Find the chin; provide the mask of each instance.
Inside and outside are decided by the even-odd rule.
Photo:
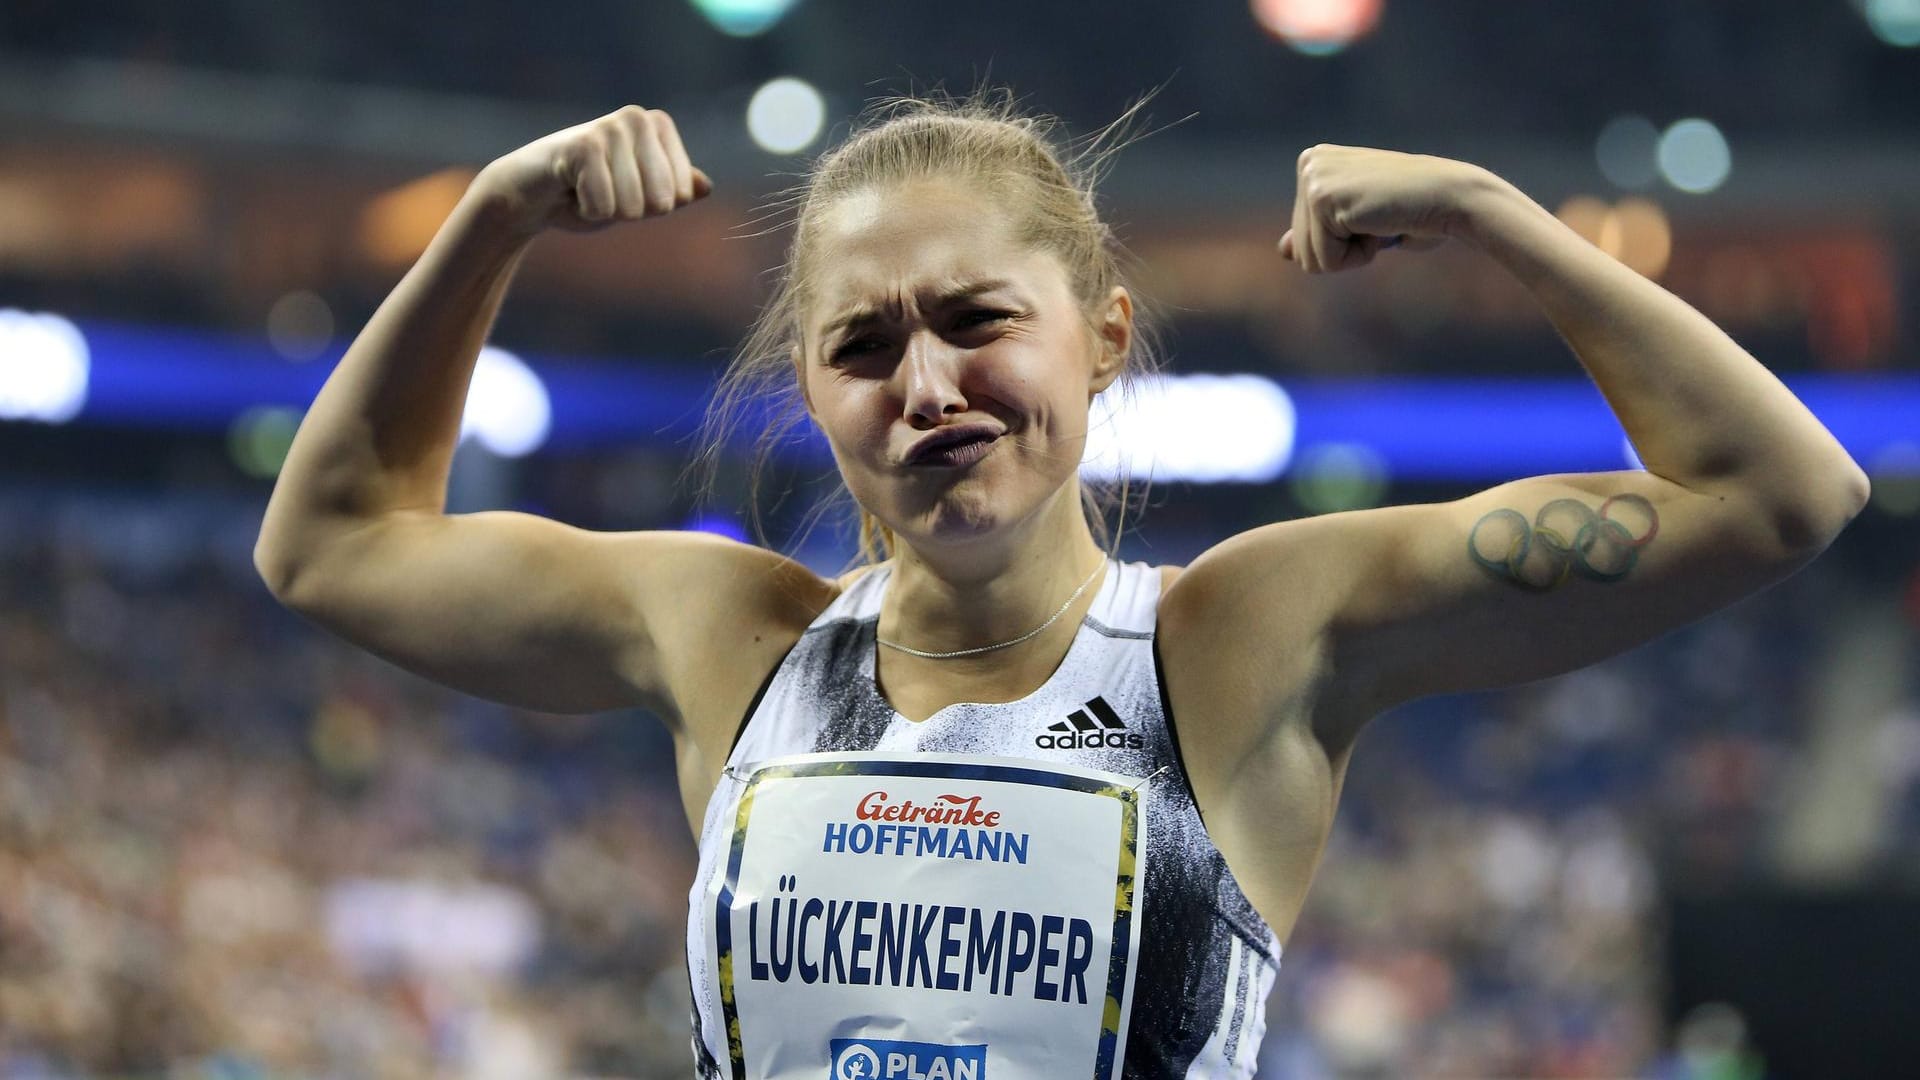
[[[913,542],[946,545],[974,543],[999,535],[1042,511],[1050,501],[1040,493],[1024,492],[1025,498],[1009,498],[1010,492],[989,490],[983,486],[970,485],[964,489],[950,489],[940,494],[931,504],[917,507],[895,519],[906,522],[907,528],[895,527],[895,533]]]
[[[986,507],[957,506],[945,501],[909,517],[906,528],[894,527],[895,534],[916,543],[949,544],[972,542],[992,535],[1001,529],[1005,518]]]

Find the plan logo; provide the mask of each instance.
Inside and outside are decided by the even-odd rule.
[[[986,1080],[985,1061],[987,1044],[943,1045],[916,1042],[870,1039],[836,1039],[830,1041],[833,1080]]]
[[[1142,735],[1128,730],[1126,724],[1103,698],[1097,696],[1085,703],[1085,708],[1072,712],[1066,720],[1054,724],[1034,739],[1036,746],[1043,749],[1098,749],[1105,748],[1139,750],[1145,748]]]

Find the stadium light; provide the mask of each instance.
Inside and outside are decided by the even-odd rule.
[[[481,350],[476,364],[462,420],[461,438],[474,437],[491,452],[504,457],[522,457],[540,448],[547,440],[551,422],[551,402],[543,381],[514,354],[489,345]]]
[[[1311,56],[1329,56],[1339,52],[1375,28],[1382,13],[1382,0],[1252,0],[1251,9],[1256,21],[1267,31],[1300,53]]]
[[[1272,380],[1249,374],[1168,376],[1157,391],[1144,381],[1133,405],[1101,395],[1089,437],[1087,474],[1111,475],[1124,452],[1137,477],[1254,483],[1314,466],[1337,466],[1347,480],[1364,480],[1375,463],[1396,482],[1489,482],[1527,475],[1632,468],[1621,427],[1587,377],[1381,377]],[[239,415],[261,406],[308,407],[344,350],[337,342],[311,363],[290,365],[262,336],[252,337],[86,320],[64,337],[86,351],[60,355],[69,392],[57,396],[73,409],[81,370],[85,372],[84,404],[74,421],[109,426],[228,433]],[[497,453],[586,452],[643,445],[684,453],[714,390],[714,370],[681,359],[537,357],[523,361],[489,348],[475,370],[464,429]],[[1920,468],[1920,458],[1887,448],[1915,442],[1913,417],[1920,416],[1920,375],[1797,375],[1782,380],[1860,462],[1895,471]],[[808,468],[832,465],[825,439],[808,425],[777,448],[781,460]],[[248,430],[247,446],[264,464],[282,417],[254,414],[269,424]],[[0,344],[0,373],[27,370],[20,349]],[[765,426],[744,423],[729,451],[747,453]],[[1336,444],[1356,447],[1329,456],[1318,448]],[[19,382],[0,376],[0,388]]]
[[[1689,118],[1675,122],[1663,133],[1657,146],[1657,159],[1661,172],[1671,185],[1683,191],[1698,194],[1710,192],[1721,186],[1730,174],[1731,160],[1727,140],[1718,128],[1707,119]]]
[[[1259,375],[1159,375],[1136,384],[1131,394],[1110,390],[1096,397],[1083,454],[1082,473],[1111,480],[1124,472],[1136,479],[1262,482],[1280,476],[1291,458],[1296,424],[1293,402],[1279,385]]]
[[[812,85],[798,78],[782,77],[767,82],[752,96],[747,111],[747,125],[752,138],[763,150],[782,155],[797,153],[812,143],[824,127],[825,105],[823,97]]]
[[[90,372],[90,354],[84,334],[70,321],[55,314],[31,313],[15,309],[0,309],[0,420],[30,420],[63,424],[76,416],[86,405]]]
[[[692,0],[692,6],[720,31],[731,36],[748,37],[764,33],[780,21],[796,4],[798,0]]]

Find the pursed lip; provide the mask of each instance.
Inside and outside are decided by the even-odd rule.
[[[925,435],[909,448],[904,459],[905,465],[914,465],[930,454],[955,445],[980,439],[991,441],[1005,433],[993,425],[985,423],[969,423],[936,430]]]

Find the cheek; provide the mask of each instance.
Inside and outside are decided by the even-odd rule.
[[[1004,369],[991,383],[991,393],[1017,410],[1036,433],[1049,438],[1076,435],[1084,427],[1085,397],[1084,380],[1057,356],[1049,356],[1039,363]]]
[[[812,387],[816,421],[831,443],[842,449],[860,454],[886,446],[889,415],[882,395],[872,386],[860,383],[832,384],[828,379],[820,379]]]

